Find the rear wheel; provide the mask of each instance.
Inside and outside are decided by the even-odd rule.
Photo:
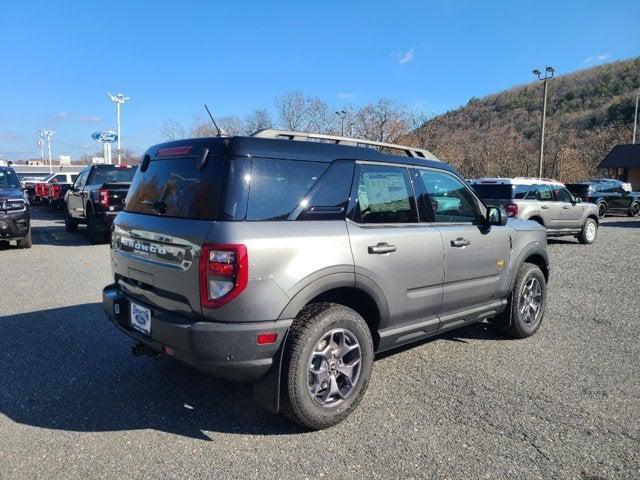
[[[89,237],[90,243],[95,244],[104,243],[106,239],[106,232],[100,228],[93,212],[89,210],[87,214],[87,229]]]
[[[76,232],[78,229],[78,223],[72,219],[71,218],[68,211],[68,207],[65,210],[65,230],[68,232]]]
[[[373,341],[367,324],[358,313],[344,306],[330,303],[320,303],[307,306],[298,316],[291,327],[285,352],[283,368],[282,412],[291,420],[307,428],[316,430],[326,428],[341,422],[357,407],[366,392],[373,364]]]
[[[520,268],[517,275],[515,284],[511,293],[508,307],[498,319],[496,323],[500,324],[503,331],[508,335],[515,338],[525,338],[531,336],[539,329],[545,312],[547,284],[544,275],[538,266],[530,263],[524,263]]]
[[[606,215],[607,211],[607,207],[605,203],[603,202],[598,204],[598,214],[599,218],[604,218]]]
[[[585,244],[590,244],[594,242],[596,238],[598,226],[596,221],[592,218],[588,218],[585,223],[581,231],[577,236],[580,243]]]
[[[21,239],[17,241],[17,246],[20,248],[27,249],[32,247],[32,237],[31,230],[29,230],[28,234],[24,237]]]
[[[629,216],[634,217],[639,215],[640,213],[640,202],[633,202],[630,207],[628,214]]]

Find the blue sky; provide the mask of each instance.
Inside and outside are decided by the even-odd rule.
[[[553,64],[559,74],[640,54],[640,8],[637,1],[497,1],[471,2],[437,1],[303,1],[292,2],[138,1],[0,1],[0,153],[10,159],[38,157],[35,132],[42,127],[54,129],[53,155],[71,154],[73,158],[100,150],[90,137],[93,131],[115,128],[115,109],[104,92],[124,92],[132,98],[124,107],[122,121],[123,147],[139,151],[160,140],[160,126],[170,118],[189,125],[194,113],[201,114],[204,101],[213,107],[216,116],[243,115],[258,107],[273,108],[274,97],[293,89],[320,96],[333,106],[358,105],[386,96],[429,113],[439,113],[463,104],[472,96],[480,97],[532,80],[531,69]]]

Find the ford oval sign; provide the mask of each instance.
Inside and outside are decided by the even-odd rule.
[[[116,142],[118,138],[116,133],[114,132],[109,131],[107,132],[96,132],[92,134],[92,138],[97,141],[103,143],[114,143]]]

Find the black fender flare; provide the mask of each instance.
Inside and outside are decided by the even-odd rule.
[[[527,258],[533,255],[539,255],[544,261],[544,266],[546,270],[545,276],[548,282],[550,276],[549,261],[547,252],[545,246],[538,242],[536,242],[528,245],[524,248],[512,263],[513,267],[510,273],[511,277],[509,284],[509,292],[513,291],[518,271]]]

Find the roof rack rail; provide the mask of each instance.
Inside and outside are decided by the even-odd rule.
[[[285,139],[301,141],[317,141],[336,144],[354,146],[372,146],[389,149],[398,150],[402,152],[408,157],[421,158],[437,161],[440,160],[427,150],[404,145],[395,144],[335,135],[312,133],[283,130],[271,129],[265,129],[255,132],[252,136],[254,137],[276,139]]]

